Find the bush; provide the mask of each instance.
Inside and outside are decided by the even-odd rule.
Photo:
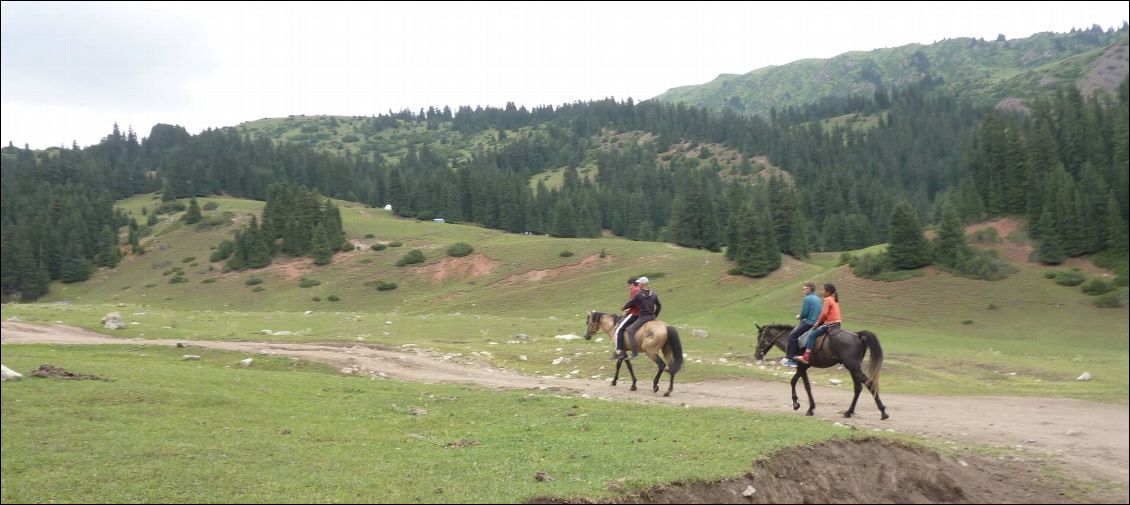
[[[972,250],[968,255],[962,255],[954,269],[955,273],[963,277],[990,281],[1003,279],[1018,271],[997,255],[996,251],[986,250]]]
[[[1058,273],[1053,271],[1049,271],[1044,273],[1044,277],[1047,279],[1054,279],[1057,277]]]
[[[207,278],[203,280],[200,282],[203,284],[210,284],[215,282],[218,280],[215,278]]]
[[[181,283],[186,283],[190,281],[187,278],[183,276],[183,271],[175,276],[169,279],[168,283],[172,284]]]
[[[994,244],[1002,242],[1002,241],[995,227],[989,227],[973,232],[970,236],[971,242]]]
[[[393,241],[388,244],[388,247],[401,247],[403,244],[401,242],[397,241]]]
[[[370,258],[365,258],[359,261],[362,264],[370,264],[372,263],[372,259]]]
[[[321,283],[317,279],[302,277],[299,282],[299,288],[308,288],[320,285]]]
[[[854,275],[861,278],[876,279],[881,273],[895,271],[893,262],[889,254],[885,253],[877,254],[865,254],[861,256],[854,257],[850,263]]]
[[[413,249],[406,254],[399,260],[397,261],[396,266],[401,267],[414,264],[419,264],[425,262],[426,259],[421,250]]]
[[[219,208],[219,204],[217,202],[213,201],[207,201],[202,208],[202,210],[208,211],[215,210]]]
[[[560,258],[561,257],[570,257],[574,255],[574,253],[570,251],[564,250],[559,253]]]
[[[259,292],[264,290],[265,288],[262,286],[257,286],[251,290],[254,292]]]
[[[1095,305],[1101,308],[1119,308],[1122,304],[1122,297],[1119,293],[1109,292],[1097,297],[1094,301]]]
[[[851,264],[855,260],[855,256],[847,252],[843,252],[840,256],[836,265],[837,266],[841,266],[847,264]]]
[[[327,298],[327,300],[333,302],[340,301],[340,299],[338,296],[334,295],[329,295]]]
[[[1111,283],[1099,278],[1095,278],[1083,285],[1082,290],[1085,294],[1096,296],[1107,293],[1115,289],[1115,286]]]
[[[188,263],[195,260],[197,258],[194,256],[188,256],[190,257],[186,257],[182,258],[181,262],[184,263]]]
[[[451,245],[447,250],[447,255],[454,257],[463,257],[467,256],[473,252],[473,247],[466,243],[458,242]]]
[[[396,289],[398,286],[394,283],[382,281],[378,281],[376,287],[378,291],[387,291]]]
[[[370,250],[376,251],[380,251],[385,249],[388,247],[384,244],[379,243],[375,243],[370,246]]]
[[[341,250],[345,252],[349,252],[354,250],[355,246],[352,242],[346,241],[341,245]]]
[[[1057,284],[1065,286],[1077,286],[1083,283],[1085,280],[1084,276],[1078,272],[1072,271],[1063,271],[1056,275],[1055,281]]]
[[[743,271],[740,267],[733,267],[726,272],[730,275],[738,276],[736,275],[742,275]]]
[[[366,233],[364,236],[364,238],[368,239],[375,238],[375,235],[371,233]]]
[[[263,279],[257,276],[251,276],[245,281],[245,285],[251,286],[261,284],[263,283]]]
[[[321,300],[322,299],[318,296],[314,296],[313,298],[312,296],[312,301],[316,302],[320,302]]]
[[[970,325],[974,323],[974,321],[972,320],[965,320],[961,321],[961,324],[966,325]]]

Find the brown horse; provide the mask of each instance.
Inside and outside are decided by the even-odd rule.
[[[674,376],[683,366],[683,353],[677,329],[659,320],[652,320],[641,326],[637,331],[635,336],[639,350],[643,351],[658,367],[658,371],[653,381],[653,392],[659,392],[658,382],[666,367],[670,377],[669,389],[662,396],[669,397],[673,389]],[[614,349],[616,341],[614,331],[621,316],[590,311],[586,320],[587,330],[584,339],[589,340],[598,331],[604,331],[611,338]],[[631,391],[637,390],[636,384],[637,379],[629,359],[627,363],[632,380]],[[616,364],[616,370],[612,385],[617,385],[621,364],[627,360],[619,358]],[[669,367],[659,355],[660,350],[670,363]]]
[[[871,392],[881,413],[881,419],[885,420],[889,418],[879,396],[879,375],[883,359],[883,352],[877,336],[869,331],[861,331],[857,334],[843,329],[829,333],[825,338],[823,346],[812,354],[809,365],[797,362],[797,370],[791,380],[793,407],[795,411],[800,408],[796,391],[796,385],[798,378],[803,380],[809,399],[809,408],[805,415],[812,416],[815,406],[807,371],[809,367],[826,368],[842,363],[850,372],[854,383],[854,394],[851,406],[842,414],[847,418],[852,417],[863,385]],[[755,359],[762,360],[765,355],[774,345],[787,353],[787,339],[794,327],[786,325],[773,324],[764,327],[756,325],[759,331]],[[868,371],[870,378],[862,372],[862,366],[864,355],[868,350],[872,351]]]

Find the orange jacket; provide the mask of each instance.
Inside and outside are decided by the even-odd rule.
[[[820,315],[816,323],[816,327],[823,324],[842,323],[840,309],[834,295],[824,298],[822,310]]]
[[[630,288],[630,293],[629,300],[634,299],[639,292],[641,288],[637,285],[632,285]],[[638,315],[640,311],[639,306],[634,306],[627,309],[629,314],[634,315]]]

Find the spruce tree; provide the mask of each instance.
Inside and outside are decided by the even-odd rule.
[[[332,260],[333,252],[329,242],[329,239],[324,222],[315,227],[312,237],[312,241],[313,247],[312,254],[315,264],[320,266],[329,264]]]
[[[1036,259],[1042,263],[1050,265],[1056,265],[1062,263],[1066,256],[1064,250],[1059,233],[1054,224],[1054,220],[1050,210],[1045,208],[1041,215],[1040,226],[1042,233],[1042,237],[1038,243],[1035,253]]]
[[[930,264],[929,246],[914,211],[906,201],[901,201],[892,211],[890,222],[890,238],[889,253],[896,268],[902,270],[914,269]]]
[[[965,236],[961,221],[955,208],[950,205],[944,205],[942,211],[942,217],[934,248],[934,258],[936,262],[952,268],[956,266],[966,247]]]
[[[1106,227],[1104,244],[1106,249],[1125,254],[1128,250],[1127,223],[1123,219],[1117,203],[1113,197],[1108,197]]]
[[[76,230],[72,230],[64,248],[63,258],[60,270],[60,280],[65,283],[68,283],[87,280],[92,272],[93,268],[90,262],[82,252],[83,248],[80,233]]]
[[[191,197],[190,203],[186,212],[182,219],[188,224],[196,224],[202,220],[202,216],[200,208],[195,197]]]

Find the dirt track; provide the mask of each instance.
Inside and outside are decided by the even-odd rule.
[[[881,422],[871,397],[861,395],[856,418],[845,420],[837,414],[850,404],[851,388],[816,387],[817,416],[832,421],[840,421],[863,430],[879,428],[961,442],[1024,448],[1033,458],[1062,462],[1064,470],[1079,478],[1107,480],[1125,486],[1130,482],[1130,438],[1130,410],[1122,406],[1067,399],[1022,397],[956,397],[883,394],[891,419]],[[394,379],[428,383],[456,383],[508,389],[559,388],[599,397],[679,405],[728,407],[767,412],[792,413],[787,384],[746,380],[677,383],[671,399],[650,392],[650,379],[655,370],[651,362],[639,362],[640,391],[629,392],[630,378],[614,388],[602,380],[531,377],[500,369],[447,362],[422,352],[405,352],[375,349],[369,347],[257,342],[192,341],[191,345],[203,348],[252,353],[264,351],[280,356],[296,357],[358,370],[364,374],[378,374]],[[105,344],[176,345],[174,340],[117,339],[84,329],[60,325],[36,325],[18,322],[1,322],[0,340],[4,343]]]

